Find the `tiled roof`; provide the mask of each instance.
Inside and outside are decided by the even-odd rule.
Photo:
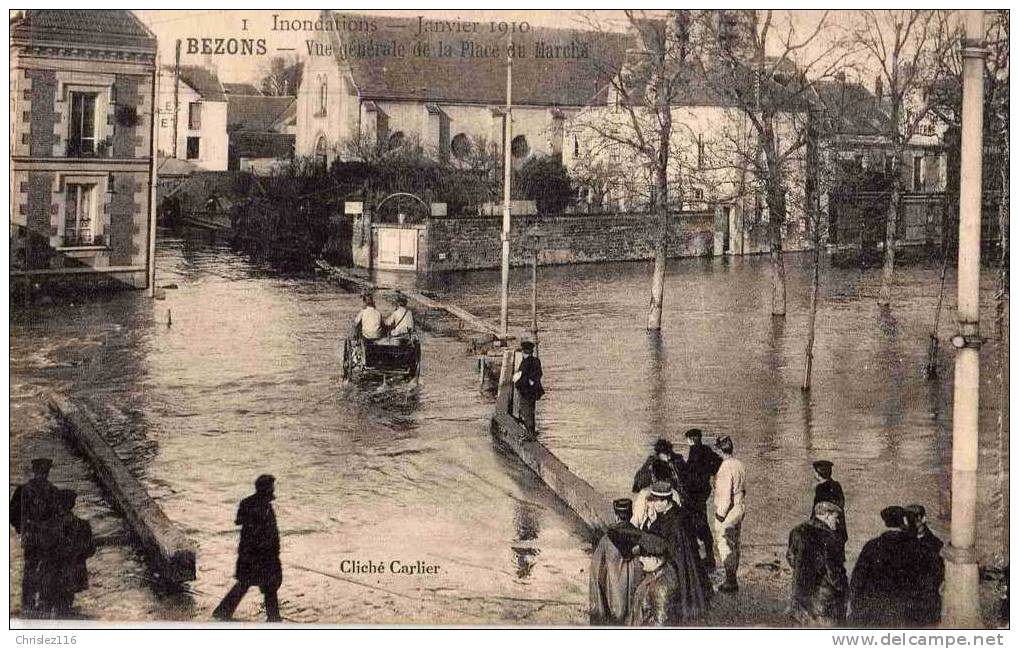
[[[156,37],[129,11],[121,10],[79,9],[41,10],[26,10],[23,16],[11,23],[11,41],[25,41],[59,43],[90,44],[137,49],[156,52]]]
[[[280,131],[288,126],[296,126],[296,110],[297,102],[293,101],[275,120],[269,129],[275,131]]]
[[[252,95],[259,96],[263,94],[256,86],[250,83],[228,83],[224,82],[223,85],[224,90],[227,95]]]
[[[477,33],[453,35],[440,33],[417,38],[417,19],[333,13],[334,20],[368,20],[378,26],[374,32],[330,32],[347,48],[366,44],[369,40],[378,43],[401,43],[410,50],[416,40],[428,42],[433,49],[440,40],[454,46],[454,57],[418,57],[408,51],[405,56],[344,57],[342,48],[334,48],[339,65],[348,64],[355,84],[362,99],[406,99],[458,103],[503,104],[506,97],[506,36],[492,32],[483,24]],[[597,96],[604,98],[608,81],[618,68],[631,37],[622,33],[541,28],[532,26],[528,33],[514,35],[514,44],[525,49],[526,55],[513,61],[513,100],[516,105],[581,106],[589,104]],[[479,47],[500,48],[501,54],[476,58],[461,56],[460,41],[470,41]],[[538,58],[535,50],[541,45],[565,51],[570,45],[576,57]]]
[[[289,96],[261,96],[229,95],[228,100],[227,131],[239,130],[257,132],[266,132],[271,131],[278,118],[296,101],[295,97]]]
[[[204,100],[209,101],[226,101],[227,98],[223,88],[217,76],[211,71],[205,68],[197,66],[180,66],[180,79],[189,86],[199,93]]]
[[[893,130],[890,118],[882,108],[880,100],[860,83],[840,81],[821,81],[814,85],[817,95],[825,109],[831,128],[835,133],[845,135],[886,135]]]
[[[295,135],[290,134],[263,132],[237,132],[230,135],[230,141],[231,157],[244,158],[272,158],[285,159],[293,156],[295,148]]]
[[[199,168],[195,165],[188,161],[170,157],[160,159],[157,170],[157,176],[188,176]]]

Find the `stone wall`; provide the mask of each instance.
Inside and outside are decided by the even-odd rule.
[[[518,265],[529,263],[532,256],[525,236],[531,228],[537,226],[541,233],[539,260],[540,264],[562,264],[613,261],[645,260],[653,257],[656,224],[653,214],[582,214],[553,216],[517,216],[513,218],[511,234],[511,264]],[[434,271],[498,268],[501,262],[501,217],[433,218],[428,221],[425,249],[419,251],[419,268]],[[711,256],[713,248],[714,213],[710,211],[671,214],[669,221],[669,257]]]

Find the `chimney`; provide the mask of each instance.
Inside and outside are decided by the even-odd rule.
[[[839,71],[836,75],[836,80],[841,84],[846,84],[846,73],[843,71]]]
[[[883,82],[880,75],[876,77],[875,84],[875,94],[879,102],[883,97]]]

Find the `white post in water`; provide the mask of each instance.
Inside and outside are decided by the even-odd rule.
[[[965,11],[965,34],[962,51],[964,61],[961,148],[960,211],[958,265],[958,334],[951,339],[957,350],[955,365],[952,468],[951,533],[949,546],[945,550],[946,566],[942,624],[948,628],[979,628],[983,626],[979,603],[979,576],[975,549],[977,490],[979,396],[979,297],[982,154],[984,47],[983,10]]]
[[[512,100],[512,51],[509,45],[507,51],[506,96],[506,107],[504,119],[504,173],[503,208],[501,274],[501,297],[500,330],[504,340],[508,335],[508,313],[510,258],[510,230],[511,226],[510,201],[511,168]]]

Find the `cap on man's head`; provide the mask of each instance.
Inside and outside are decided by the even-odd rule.
[[[906,511],[903,507],[895,505],[884,508],[880,513],[881,518],[887,527],[901,527],[904,519],[906,515]]]
[[[727,435],[723,435],[716,440],[715,445],[716,447],[726,453],[732,453],[734,449],[733,443],[731,438]]]
[[[47,458],[36,458],[31,460],[31,468],[34,473],[44,473],[50,471],[53,463],[51,459]]]
[[[674,448],[671,442],[664,438],[659,438],[654,445],[654,450],[655,454],[674,454]]]
[[[403,294],[401,292],[397,292],[394,297],[394,301],[397,305],[402,306],[406,306],[408,302],[407,297]]]
[[[267,474],[263,474],[258,477],[255,482],[255,487],[259,490],[263,490],[268,488],[274,485],[275,479],[274,475]]]
[[[613,509],[616,516],[623,520],[629,520],[633,514],[633,504],[631,499],[627,498],[621,498],[613,501]]]
[[[924,506],[919,504],[912,504],[904,507],[905,512],[914,516],[918,518],[922,517],[926,517],[926,510]]]
[[[685,437],[689,439],[702,440],[702,430],[698,428],[691,428],[684,433]]]
[[[527,352],[532,352],[535,347],[534,343],[531,341],[523,341],[520,345],[522,351]]]
[[[637,546],[634,550],[634,556],[660,557],[667,557],[668,549],[667,543],[661,538],[655,535],[646,533],[641,535]]]
[[[671,498],[673,490],[671,484],[665,481],[659,480],[652,483],[650,492],[650,496],[654,498],[662,498],[664,499]]]
[[[373,294],[369,291],[364,291],[361,295],[362,300],[368,303],[374,303],[374,298]]]
[[[833,464],[831,461],[825,460],[814,461],[812,465],[815,471],[824,478],[830,478],[832,474]]]
[[[826,501],[820,501],[813,507],[813,515],[816,517],[833,513],[842,514],[843,511],[837,504]]]

